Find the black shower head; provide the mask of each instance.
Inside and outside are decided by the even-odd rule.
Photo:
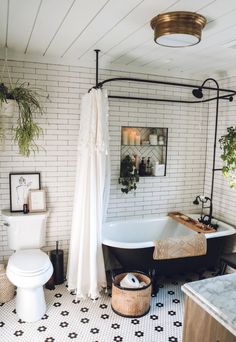
[[[193,202],[193,204],[198,205],[199,203],[199,196],[197,196]]]
[[[199,98],[199,99],[203,97],[202,88],[200,87],[198,88],[196,88],[192,90],[192,94],[197,98]]]

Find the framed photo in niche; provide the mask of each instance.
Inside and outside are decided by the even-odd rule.
[[[30,190],[29,193],[29,212],[42,212],[46,211],[46,195],[45,190]]]
[[[10,173],[9,176],[10,201],[10,211],[13,212],[19,212],[23,211],[23,206],[24,204],[28,204],[28,198],[29,190],[41,190],[40,173],[38,172],[20,172],[18,173]]]

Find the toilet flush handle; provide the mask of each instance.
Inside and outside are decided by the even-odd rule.
[[[3,226],[9,227],[11,225],[7,222],[3,221]]]

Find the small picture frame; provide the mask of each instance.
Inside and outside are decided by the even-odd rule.
[[[29,193],[29,212],[33,212],[31,213],[38,212],[42,212],[46,211],[46,194],[45,190],[30,190]]]
[[[40,177],[40,173],[38,172],[20,172],[18,173],[10,173],[9,175],[9,179],[10,201],[10,211],[13,212],[22,212],[23,210],[23,206],[24,204],[28,204],[28,196],[29,190],[33,190],[31,189],[37,190],[41,189]]]

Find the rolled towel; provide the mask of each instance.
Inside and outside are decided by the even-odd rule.
[[[162,240],[158,240],[154,241],[154,246],[155,246],[153,255],[153,259],[155,260],[172,259],[179,258],[196,256],[205,255],[207,250],[207,244],[206,239],[204,234],[194,233],[196,234],[175,238],[170,238]]]

